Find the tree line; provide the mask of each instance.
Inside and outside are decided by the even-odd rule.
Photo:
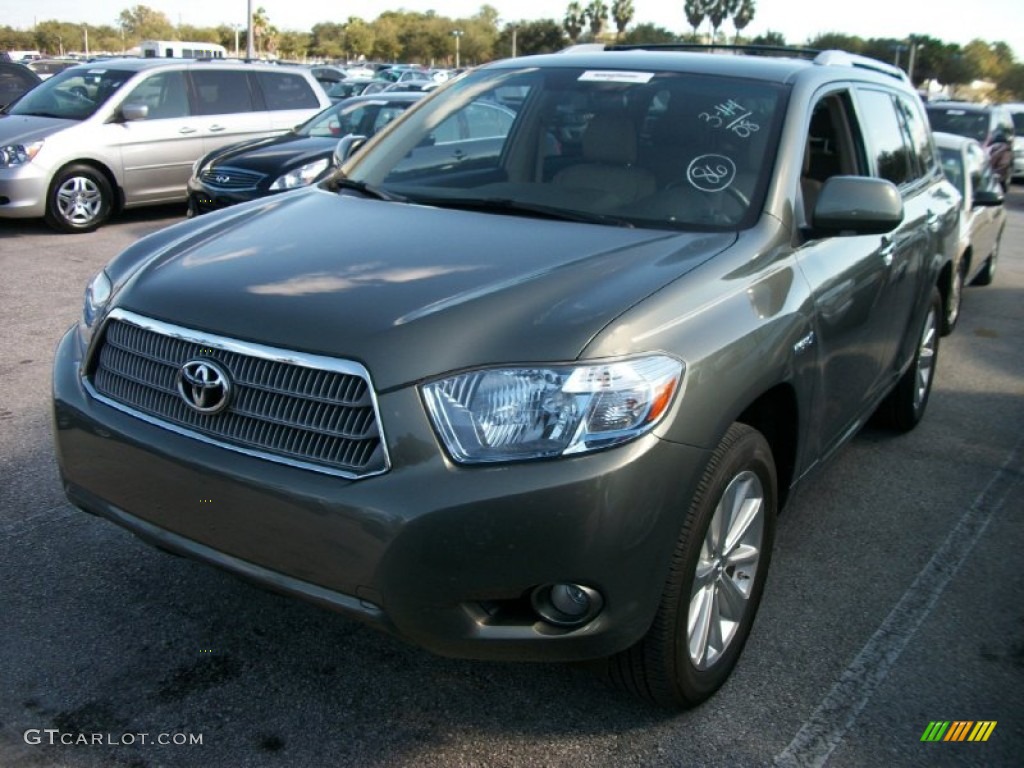
[[[913,80],[916,86],[931,78],[951,86],[984,79],[997,84],[997,99],[1024,100],[1024,69],[1006,43],[975,40],[963,46],[923,35],[903,39],[858,37],[832,32],[803,41],[788,41],[782,33],[773,31],[748,39],[741,34],[756,15],[755,0],[685,0],[681,17],[691,30],[682,35],[652,23],[636,23],[632,0],[592,0],[587,4],[572,0],[561,18],[501,22],[494,6],[484,5],[471,17],[451,18],[433,12],[388,11],[369,21],[353,15],[340,22],[324,21],[307,31],[278,29],[261,6],[254,14],[254,49],[258,55],[292,59],[407,61],[438,65],[453,64],[457,30],[462,63],[475,64],[510,56],[553,52],[577,42],[616,42],[625,44],[690,42],[739,43],[779,46],[794,44],[817,49],[838,48],[909,67],[913,45]],[[38,50],[54,56],[72,52],[125,52],[147,39],[218,42],[233,53],[236,41],[244,56],[247,30],[242,26],[198,27],[172,24],[166,14],[141,4],[122,10],[115,25],[78,24],[56,20],[42,21],[29,31],[0,25],[0,50]]]

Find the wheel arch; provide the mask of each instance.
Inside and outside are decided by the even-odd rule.
[[[111,214],[122,211],[124,207],[124,194],[123,189],[112,169],[104,162],[92,157],[70,159],[60,165],[51,176],[48,188],[48,199],[56,181],[67,168],[74,166],[88,166],[103,174],[111,188],[113,195]]]
[[[735,421],[754,428],[762,434],[771,448],[776,467],[778,492],[778,506],[780,510],[784,507],[795,475],[800,429],[798,400],[794,387],[787,382],[783,382],[762,393],[741,412]]]

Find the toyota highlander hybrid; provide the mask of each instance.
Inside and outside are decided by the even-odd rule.
[[[604,50],[507,60],[474,70],[409,110],[354,154],[355,136],[339,145],[340,171],[323,182],[190,219],[140,240],[112,260],[88,285],[83,316],[59,343],[53,381],[56,450],[68,499],[158,545],[347,614],[441,654],[480,659],[597,660],[620,687],[664,706],[694,706],[728,678],[748,636],[765,583],[777,515],[797,486],[877,412],[899,431],[919,423],[929,398],[957,243],[959,195],[944,178],[921,103],[899,69],[833,50],[806,59],[666,50]],[[438,131],[480,103],[505,105],[515,113],[484,146],[470,139],[463,153]]]

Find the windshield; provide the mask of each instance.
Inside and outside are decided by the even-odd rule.
[[[989,118],[988,113],[959,109],[936,108],[927,110],[929,120],[932,130],[956,134],[974,139],[984,144],[987,137]]]
[[[938,147],[939,153],[943,170],[947,178],[958,190],[962,194],[964,194],[964,178],[962,160],[960,151],[956,149],[944,147]]]
[[[340,138],[349,134],[372,136],[389,123],[414,103],[410,101],[402,102],[393,102],[383,98],[366,101],[350,102],[342,101],[320,112],[304,124],[295,129],[295,133],[304,137],[331,137]]]
[[[24,96],[21,100],[9,109],[10,114],[18,115],[52,117],[74,120],[84,120],[92,115],[129,79],[133,76],[134,72],[109,69],[101,67],[76,67],[65,70],[46,80]]]
[[[774,161],[786,91],[780,86],[756,81],[669,72],[524,67],[519,69],[482,69],[457,80],[358,153],[342,170],[350,179],[409,202],[517,215],[540,215],[629,226],[720,231],[750,226],[756,219]]]

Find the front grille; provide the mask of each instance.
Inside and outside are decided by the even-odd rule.
[[[378,422],[372,387],[363,368],[351,362],[285,351],[194,332],[117,310],[111,313],[87,378],[98,397],[155,423],[238,450],[282,462],[356,478],[387,471],[388,460]],[[177,388],[181,369],[186,362],[199,359],[217,363],[231,381],[232,393],[226,409],[213,415],[201,413],[187,404]]]
[[[215,169],[207,169],[202,171],[199,176],[202,182],[212,187],[228,190],[250,189],[256,187],[263,178],[263,174],[226,167]]]

